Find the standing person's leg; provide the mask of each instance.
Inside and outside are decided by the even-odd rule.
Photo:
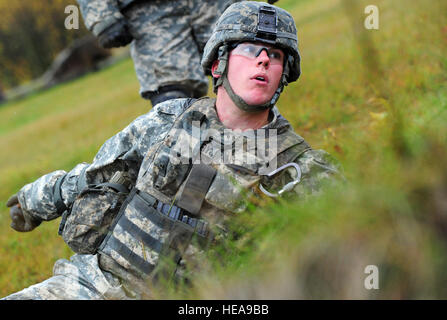
[[[99,268],[97,255],[81,255],[77,254],[71,257],[70,261],[63,259],[56,261],[53,270],[53,276],[46,280],[5,297],[3,300],[92,300],[115,299],[127,299],[126,295],[118,279],[113,276],[109,273],[103,271]]]
[[[215,25],[217,21],[223,12],[232,4],[242,0],[191,0],[190,3],[190,7],[192,23],[193,35],[196,40],[201,56],[206,43],[211,36]]]
[[[146,2],[138,2],[124,12],[130,25],[130,30],[135,39],[131,46],[131,53],[134,63],[137,76],[140,83],[140,94],[147,99],[151,99],[153,105],[183,92],[183,97],[199,97],[207,94],[208,86],[208,79],[204,74],[200,65],[201,56],[192,33],[189,0],[168,1],[164,0],[155,0]]]

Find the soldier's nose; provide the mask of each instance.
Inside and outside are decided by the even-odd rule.
[[[257,66],[264,65],[264,67],[268,67],[270,62],[270,59],[266,51],[267,50],[262,50],[260,54],[258,55],[257,60]]]

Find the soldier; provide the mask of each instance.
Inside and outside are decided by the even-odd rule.
[[[204,46],[210,35],[216,20],[229,5],[240,0],[146,0],[77,0],[86,26],[98,39],[100,45],[106,48],[125,46],[131,42],[131,53],[140,87],[140,93],[143,98],[151,100],[153,106],[158,103],[174,98],[199,97],[206,95],[208,90],[208,81],[199,65]]]
[[[139,117],[123,130],[111,138],[102,146],[91,164],[81,163],[69,172],[59,170],[43,176],[34,182],[26,185],[8,201],[13,228],[18,231],[31,231],[43,221],[55,219],[64,212],[61,227],[64,238],[78,252],[70,260],[60,259],[55,264],[52,277],[5,298],[8,299],[139,299],[151,297],[151,287],[160,276],[171,275],[188,257],[199,253],[231,216],[245,208],[247,195],[263,192],[270,196],[288,193],[299,197],[318,192],[325,181],[333,181],[338,174],[337,166],[326,151],[313,149],[294,130],[275,105],[284,87],[300,77],[300,57],[295,22],[288,12],[275,6],[253,1],[244,1],[231,5],[221,16],[205,48],[201,63],[205,71],[213,76],[213,84],[218,98],[184,99],[170,100],[159,104],[148,113]],[[249,152],[245,158],[236,156],[242,150],[263,149],[263,152]],[[102,224],[112,212],[113,221]],[[127,193],[124,201],[119,195]],[[241,141],[241,149],[234,141]]]

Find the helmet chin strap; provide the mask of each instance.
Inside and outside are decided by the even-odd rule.
[[[253,112],[253,113],[268,109],[274,106],[270,103],[273,101],[269,101],[263,104],[259,105],[250,105],[245,102],[240,96],[235,93],[231,86],[227,77],[226,73],[222,76],[223,78],[223,86],[231,99],[235,104],[235,105],[241,109],[246,112]]]
[[[281,81],[277,89],[270,100],[263,104],[255,105],[251,105],[247,104],[245,100],[234,92],[233,88],[232,88],[227,76],[228,57],[229,53],[227,44],[219,48],[219,63],[217,68],[214,73],[221,76],[214,82],[214,90],[216,91],[218,86],[223,85],[227,93],[235,105],[243,111],[253,113],[273,108],[278,100],[280,95],[283,90],[284,86],[288,84],[286,80],[288,72],[288,64],[286,63],[282,76]]]

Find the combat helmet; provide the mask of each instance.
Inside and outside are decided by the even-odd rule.
[[[219,64],[215,73],[221,75],[218,79],[214,78],[214,91],[216,92],[218,86],[223,85],[236,105],[242,109],[249,112],[261,110],[273,107],[284,87],[289,83],[295,81],[299,78],[301,72],[300,67],[300,55],[298,47],[297,31],[293,17],[286,11],[278,7],[261,2],[249,1],[242,1],[231,5],[222,15],[217,22],[212,35],[206,44],[202,58],[201,64],[206,74],[211,76],[211,69],[213,62],[218,58]],[[244,41],[261,42],[283,49],[285,55],[283,73],[279,86],[271,100],[264,104],[255,106],[249,105],[240,97],[236,95],[229,84],[226,74],[230,45],[236,42],[246,42]]]

